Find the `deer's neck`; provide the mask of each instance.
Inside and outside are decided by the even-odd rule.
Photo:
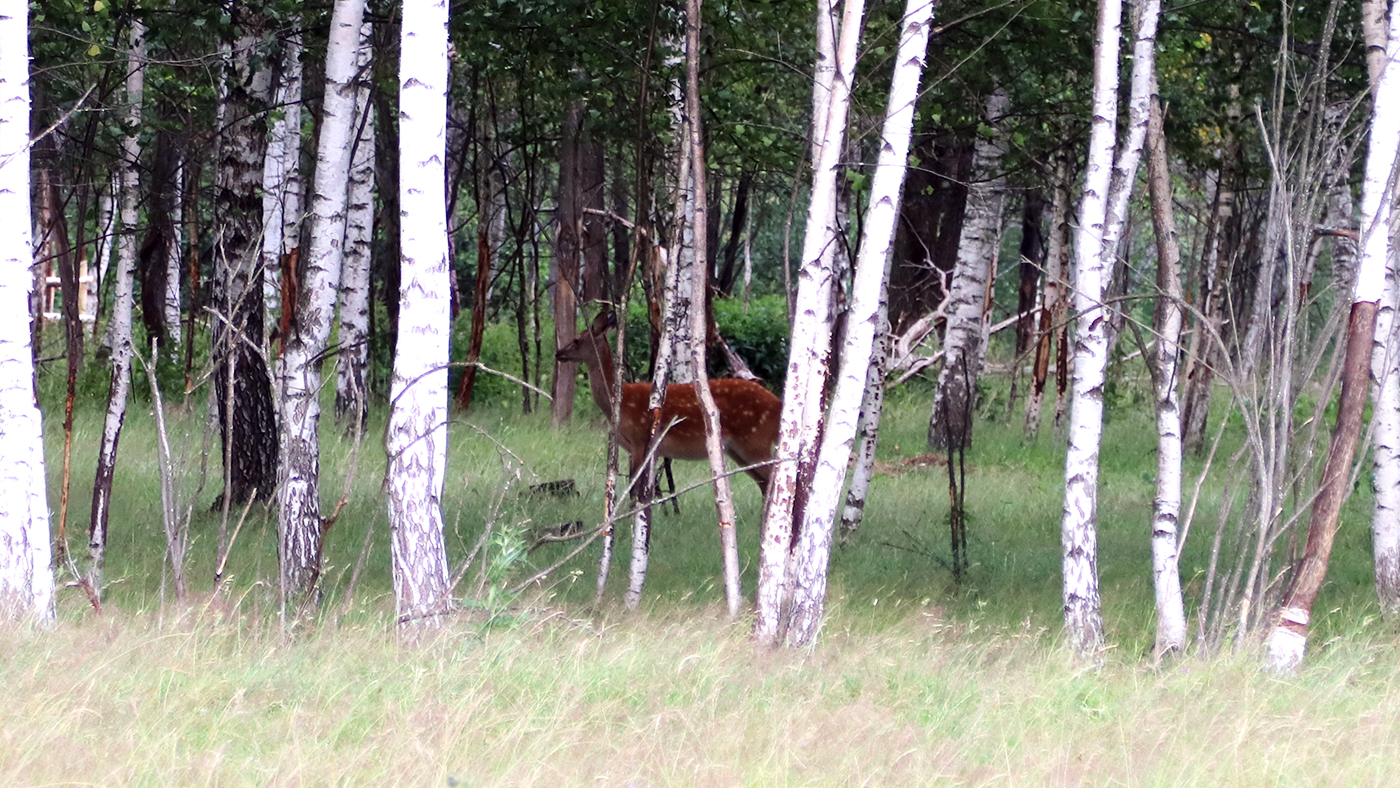
[[[595,403],[610,421],[613,417],[613,388],[615,369],[613,358],[606,340],[596,342],[597,353],[585,361],[588,370],[590,391]]]

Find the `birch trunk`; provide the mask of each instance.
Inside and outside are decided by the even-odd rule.
[[[1037,333],[1037,346],[1033,366],[1031,390],[1026,405],[1024,435],[1027,442],[1035,442],[1038,438],[1054,340],[1064,320],[1067,287],[1064,276],[1064,262],[1066,257],[1069,207],[1068,166],[1063,157],[1058,157],[1055,165],[1050,228],[1046,253],[1046,265]]]
[[[102,189],[98,203],[98,216],[99,234],[96,245],[96,257],[94,275],[88,285],[87,301],[94,316],[94,330],[99,322],[102,314],[100,300],[101,286],[107,275],[112,251],[115,241],[117,212],[116,208],[121,178],[120,165],[112,173],[109,183]]]
[[[576,336],[577,294],[580,254],[579,179],[579,139],[582,123],[582,106],[577,100],[569,102],[562,124],[559,151],[559,188],[556,217],[556,232],[552,265],[553,279],[554,334],[556,350],[568,346]],[[556,361],[554,365],[551,408],[551,423],[557,428],[571,420],[576,388],[577,363]]]
[[[1066,465],[1066,489],[1062,530],[1064,611],[1071,648],[1082,657],[1093,657],[1103,645],[1102,615],[1097,572],[1097,498],[1098,461],[1102,434],[1105,376],[1109,346],[1107,324],[1109,315],[1103,300],[1116,256],[1147,125],[1154,68],[1155,35],[1160,8],[1159,0],[1144,0],[1137,6],[1129,107],[1129,127],[1122,147],[1115,145],[1122,0],[1101,0],[1095,54],[1093,114],[1085,184],[1076,239],[1076,345],[1073,376],[1074,387]]]
[[[215,318],[211,337],[225,470],[224,503],[237,505],[253,498],[270,499],[277,481],[277,435],[269,369],[262,349],[264,314],[259,227],[265,130],[256,109],[266,98],[265,71],[253,71],[251,61],[260,39],[259,21],[244,4],[236,4],[232,18],[234,35],[224,81],[228,89],[223,111],[230,120],[220,139],[215,187],[216,222],[213,241]]]
[[[863,520],[863,514],[874,469],[885,391],[885,378],[888,368],[891,340],[889,320],[888,288],[889,270],[887,270],[881,294],[876,329],[876,338],[860,410],[860,429],[855,461],[851,470],[851,479],[841,519],[840,534],[843,546],[853,540]]]
[[[824,613],[830,552],[836,513],[857,428],[859,407],[867,387],[877,330],[880,326],[882,294],[887,275],[910,144],[914,110],[923,69],[933,5],[931,0],[909,0],[905,11],[876,170],[865,221],[866,235],[857,261],[837,380],[799,533],[793,577],[793,594],[787,643],[791,646],[805,646],[816,639]]]
[[[1372,527],[1375,580],[1378,599],[1383,614],[1392,618],[1400,609],[1400,352],[1395,315],[1400,294],[1399,247],[1397,217],[1392,208],[1389,231],[1392,240],[1387,262],[1383,297],[1378,310],[1371,364],[1375,400],[1373,476],[1375,498]],[[1386,6],[1379,0],[1362,0],[1362,18],[1367,50],[1368,70],[1373,90],[1378,90],[1386,59]],[[1336,213],[1348,217],[1342,227],[1350,227],[1351,193],[1344,183],[1337,186]],[[1340,241],[1333,245],[1334,259],[1341,259],[1340,250],[1350,249],[1350,242]]]
[[[313,592],[320,570],[322,531],[319,500],[319,436],[321,368],[334,320],[337,292],[340,285],[343,242],[346,235],[347,185],[356,117],[356,69],[365,0],[336,0],[331,20],[325,65],[325,86],[311,209],[310,251],[302,263],[294,318],[280,363],[282,404],[281,441],[282,460],[279,473],[279,531],[281,579],[284,603],[297,602]]]
[[[738,617],[741,603],[740,572],[736,530],[736,518],[729,477],[725,473],[724,449],[722,445],[719,412],[710,388],[706,365],[707,311],[702,302],[691,309],[691,338],[690,349],[695,390],[704,422],[705,444],[712,476],[718,521],[727,607],[730,618]],[[695,238],[692,294],[704,294],[708,285],[708,233],[708,208],[699,83],[700,57],[701,0],[688,0],[686,21],[687,37],[687,84],[686,95],[688,143],[691,159],[694,201],[691,224]]]
[[[339,308],[340,323],[338,335],[336,415],[338,421],[349,424],[357,432],[363,430],[368,413],[367,383],[369,296],[375,200],[375,134],[376,118],[371,98],[372,30],[369,22],[362,24],[357,61],[355,120],[357,136],[350,167]]]
[[[138,131],[124,137],[121,161],[118,166],[120,181],[119,207],[121,230],[117,240],[118,256],[111,314],[106,335],[111,352],[111,374],[108,405],[96,468],[89,531],[88,580],[94,593],[102,595],[113,479],[129,391],[132,356],[132,318],[134,281],[137,262],[136,234],[140,199],[138,169],[141,149]],[[131,28],[126,77],[127,124],[130,129],[140,130],[144,91],[145,29],[141,22],[134,21]]]
[[[302,113],[302,41],[300,31],[294,31],[285,41],[278,62],[276,85],[272,98],[273,118],[264,161],[263,186],[262,288],[269,330],[279,325],[282,308],[283,263],[299,247],[302,191],[300,164]]]
[[[978,137],[974,154],[974,182],[969,185],[965,214],[951,287],[946,307],[947,319],[944,347],[944,365],[939,374],[928,431],[928,446],[935,450],[965,448],[970,445],[977,382],[983,351],[985,303],[999,240],[1006,185],[999,168],[1005,145],[1000,128],[1010,98],[999,86],[985,101],[985,120],[994,130],[989,138]]]
[[[1377,312],[1371,360],[1371,374],[1374,388],[1373,427],[1374,432],[1373,483],[1375,495],[1372,528],[1375,580],[1378,602],[1384,615],[1393,617],[1400,612],[1400,344],[1395,317],[1397,302],[1400,297],[1395,246],[1393,240],[1385,273],[1384,292]],[[1392,209],[1392,225],[1396,218]],[[1396,237],[1393,227],[1389,235]]]
[[[1349,493],[1352,464],[1360,439],[1367,391],[1367,378],[1375,353],[1377,313],[1386,294],[1387,269],[1396,250],[1390,233],[1398,147],[1400,143],[1400,14],[1391,15],[1384,66],[1375,87],[1361,208],[1361,252],[1348,327],[1336,423],[1316,496],[1310,514],[1307,542],[1276,622],[1267,639],[1266,666],[1277,672],[1295,671],[1304,655],[1312,608],[1325,576],[1343,505]]]
[[[34,397],[29,315],[31,253],[29,65],[27,3],[10,3],[0,10],[0,240],[0,351],[0,620],[48,623],[55,616],[55,589],[51,563],[48,505],[46,495],[41,416]]]
[[[1153,504],[1151,538],[1154,589],[1157,620],[1155,652],[1159,655],[1180,651],[1185,647],[1186,623],[1178,565],[1178,524],[1181,506],[1182,455],[1181,422],[1177,393],[1177,364],[1184,313],[1180,277],[1180,251],[1172,205],[1172,194],[1160,105],[1154,99],[1149,122],[1147,167],[1158,256],[1157,284],[1158,288],[1154,324],[1156,342],[1152,366],[1158,439],[1157,489]]]
[[[445,180],[448,49],[446,0],[432,0],[404,6],[401,35],[399,188],[402,267],[398,334],[391,391],[391,412],[386,438],[388,461],[386,486],[391,536],[392,570],[398,620],[412,631],[440,626],[452,606],[441,507],[447,438],[449,305]]]
[[[819,50],[818,66],[826,59],[835,62],[839,72],[826,91],[818,81],[814,96],[814,173],[795,302],[793,327],[774,470],[770,478],[761,537],[759,579],[754,637],[760,643],[777,644],[785,635],[790,552],[794,544],[794,522],[801,522],[803,480],[809,478],[820,431],[822,395],[827,380],[832,328],[831,299],[834,278],[833,259],[836,236],[836,180],[845,132],[856,49],[864,6],[861,0],[847,3],[840,28],[840,52]],[[821,46],[823,25],[836,29],[836,12],[826,0],[818,0],[817,27]]]
[[[184,147],[182,146],[176,166],[172,188],[175,197],[171,210],[170,233],[165,281],[164,318],[166,333],[172,344],[172,357],[182,340],[182,303],[180,286],[183,256],[182,228],[183,224]]]
[[[1083,193],[1075,236],[1076,287],[1074,293],[1076,321],[1072,400],[1066,461],[1066,485],[1062,529],[1063,598],[1066,630],[1072,650],[1083,657],[1096,654],[1103,645],[1103,628],[1097,568],[1097,494],[1098,462],[1102,424],[1104,375],[1107,359],[1106,315],[1101,302],[1110,268],[1104,250],[1117,114],[1119,53],[1122,0],[1099,0],[1091,129]]]

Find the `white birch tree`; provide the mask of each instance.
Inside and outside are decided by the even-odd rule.
[[[1156,311],[1154,317],[1155,343],[1151,367],[1153,378],[1158,439],[1157,487],[1151,519],[1151,543],[1153,580],[1157,621],[1155,652],[1159,655],[1180,651],[1185,647],[1186,621],[1178,565],[1178,524],[1181,506],[1182,460],[1182,441],[1177,372],[1184,313],[1180,269],[1180,251],[1172,203],[1172,195],[1161,106],[1154,99],[1149,120],[1147,169],[1158,258]]]
[[[296,309],[280,362],[282,406],[279,477],[279,527],[281,578],[284,602],[311,592],[319,573],[322,532],[319,498],[319,439],[321,368],[334,320],[337,293],[340,284],[343,244],[346,234],[347,184],[356,116],[356,65],[365,0],[337,0],[332,14],[326,55],[324,99],[310,214],[311,232],[309,252],[302,266],[296,304],[283,304],[284,309]]]
[[[815,641],[824,614],[829,560],[837,507],[841,497],[878,331],[882,328],[881,302],[906,170],[916,100],[923,69],[933,5],[932,0],[909,0],[903,19],[879,153],[865,221],[866,234],[857,262],[835,390],[832,396],[813,479],[804,509],[793,571],[788,646],[802,646]]]
[[[134,20],[130,32],[125,90],[127,133],[122,142],[122,153],[118,166],[120,185],[118,204],[121,228],[117,241],[117,260],[111,312],[106,336],[111,352],[111,371],[108,405],[96,468],[89,529],[89,557],[88,580],[95,594],[102,594],[104,568],[113,480],[129,392],[132,357],[132,317],[137,254],[137,228],[141,195],[138,170],[141,151],[140,138],[146,56],[144,23]]]
[[[965,448],[970,445],[977,382],[984,353],[985,307],[993,260],[997,255],[1006,190],[1005,177],[1000,173],[1002,156],[1005,148],[1001,126],[1009,101],[1006,91],[998,86],[986,100],[984,114],[986,123],[992,130],[990,136],[979,136],[974,145],[973,180],[967,190],[966,209],[946,308],[947,318],[944,346],[944,364],[939,374],[928,430],[928,444],[931,449]]]
[[[41,415],[34,398],[32,357],[28,303],[32,278],[30,184],[28,4],[24,2],[0,3],[0,621],[50,622],[56,613],[45,477]]]
[[[300,169],[302,118],[303,70],[301,62],[302,34],[299,29],[291,32],[284,42],[278,59],[272,99],[273,112],[263,170],[263,223],[262,256],[265,310],[269,330],[276,327],[281,309],[281,272],[283,261],[299,248],[302,205],[302,186]]]
[[[354,121],[357,133],[350,168],[340,291],[337,371],[336,416],[339,421],[348,422],[357,430],[362,429],[368,408],[366,370],[368,361],[369,295],[375,198],[375,142],[376,120],[372,99],[370,70],[373,53],[371,23],[365,22],[362,26],[356,69],[358,73]]]
[[[1375,445],[1373,457],[1373,481],[1375,493],[1372,528],[1375,581],[1378,600],[1383,614],[1393,616],[1400,611],[1400,348],[1397,344],[1396,310],[1400,299],[1400,256],[1395,239],[1400,231],[1400,222],[1392,209],[1389,232],[1393,240],[1386,268],[1384,292],[1377,314],[1371,368],[1374,389],[1373,430]],[[1373,90],[1377,92],[1386,61],[1386,4],[1381,0],[1365,0],[1362,4],[1362,19],[1368,59],[1368,70]],[[1339,183],[1339,212],[1344,210],[1349,220],[1352,207],[1350,189]],[[1347,241],[1333,247],[1349,248]]]
[[[1075,304],[1076,319],[1072,401],[1065,475],[1066,483],[1062,527],[1063,595],[1066,629],[1071,647],[1079,656],[1092,657],[1104,644],[1097,567],[1097,516],[1099,452],[1102,434],[1105,376],[1108,356],[1107,311],[1103,303],[1146,129],[1154,60],[1153,49],[1160,6],[1157,0],[1142,0],[1137,7],[1127,136],[1121,149],[1116,145],[1122,0],[1100,0],[1095,49],[1091,131],[1078,227],[1075,232]]]
[[[1275,623],[1266,640],[1266,665],[1276,672],[1291,672],[1301,663],[1305,651],[1313,604],[1323,583],[1342,507],[1350,490],[1349,478],[1362,429],[1370,369],[1375,351],[1377,314],[1386,295],[1387,265],[1395,252],[1390,220],[1395,197],[1397,152],[1400,147],[1400,14],[1391,14],[1384,63],[1375,86],[1361,203],[1360,258],[1348,322],[1336,421],[1318,490],[1310,512],[1307,541]]]
[[[824,73],[819,67],[814,91],[813,178],[798,284],[776,460],[770,481],[761,533],[759,579],[754,637],[759,643],[775,644],[784,636],[786,597],[789,592],[789,562],[794,522],[800,522],[800,493],[813,464],[821,416],[821,398],[828,374],[832,326],[833,257],[836,240],[836,200],[839,159],[843,147],[856,54],[864,8],[862,0],[847,2],[839,28],[840,45],[833,51],[818,50],[818,65],[825,57],[837,65],[829,89],[820,84]],[[817,26],[837,29],[837,15],[828,0],[818,0]],[[818,33],[818,43],[833,40]]]
[[[451,603],[441,504],[446,458],[448,389],[447,382],[450,289],[447,244],[445,181],[448,51],[446,0],[425,0],[405,4],[401,26],[399,130],[400,136],[401,283],[398,335],[391,388],[391,411],[386,440],[388,459],[386,487],[391,535],[392,572],[398,620],[411,630],[439,626]]]

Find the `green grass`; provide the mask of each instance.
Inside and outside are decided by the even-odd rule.
[[[211,597],[218,514],[208,510],[220,487],[216,457],[193,509],[189,604],[173,606],[165,578],[150,406],[136,402],[128,418],[114,493],[107,607],[99,617],[71,586],[60,593],[60,622],[53,630],[0,632],[0,785],[636,785],[1243,785],[1382,784],[1400,750],[1395,633],[1379,622],[1369,581],[1368,493],[1353,495],[1317,614],[1310,660],[1294,680],[1263,675],[1254,653],[1183,659],[1155,670],[1147,658],[1153,628],[1147,532],[1155,460],[1150,415],[1126,404],[1111,414],[1103,448],[1100,566],[1110,651],[1101,672],[1083,672],[1060,646],[1059,530],[1063,448],[1045,432],[1037,446],[1022,445],[1018,422],[979,422],[968,461],[969,578],[958,587],[946,569],[947,475],[940,465],[877,477],[859,539],[833,555],[830,615],[817,648],[797,653],[756,651],[747,640],[747,621],[725,621],[712,503],[703,489],[684,496],[682,515],[656,517],[650,574],[641,612],[620,609],[630,534],[622,527],[606,605],[592,609],[597,550],[589,550],[520,600],[466,613],[430,644],[410,649],[395,644],[382,478],[382,413],[363,445],[345,511],[328,537],[325,614],[286,634],[276,623],[275,522],[255,505],[234,546],[226,595]],[[464,556],[488,520],[517,544],[545,525],[600,517],[603,473],[602,431],[591,406],[581,402],[575,426],[553,433],[546,419],[483,406],[454,422],[444,508],[452,560]],[[93,405],[77,414],[68,539],[82,557],[101,412]],[[888,462],[923,452],[929,393],[910,386],[892,398],[879,453]],[[755,586],[759,499],[752,481],[736,479],[745,590]],[[354,446],[329,422],[324,429],[323,496],[329,510],[348,474]],[[203,417],[172,415],[186,495],[197,487]],[[1197,595],[1219,491],[1208,488],[1203,519],[1181,562],[1188,593]],[[57,507],[62,443],[59,415],[50,412],[47,429],[51,495]],[[568,546],[547,546],[493,581],[517,579],[563,555]],[[572,477],[581,495],[564,499],[531,497],[528,483]],[[348,601],[348,579],[369,530],[373,537],[364,575]],[[703,463],[677,464],[681,485],[704,479]],[[479,587],[474,568],[458,593]]]

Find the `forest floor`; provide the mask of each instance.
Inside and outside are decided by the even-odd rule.
[[[643,609],[629,614],[621,606],[630,536],[622,526],[605,604],[593,607],[598,550],[592,548],[519,597],[501,590],[570,550],[567,544],[522,552],[535,536],[565,522],[596,523],[602,507],[603,432],[587,403],[562,435],[546,428],[547,416],[524,417],[488,408],[455,420],[444,507],[452,560],[465,557],[490,522],[487,560],[470,566],[457,591],[472,602],[429,644],[403,648],[393,637],[380,421],[358,447],[326,424],[323,481],[327,510],[347,488],[349,500],[327,543],[327,595],[320,615],[287,630],[276,615],[275,521],[263,506],[252,506],[234,544],[225,586],[215,595],[211,579],[221,515],[208,509],[219,489],[217,455],[202,463],[203,416],[172,419],[179,485],[192,514],[187,599],[176,603],[164,559],[152,418],[143,404],[129,415],[114,496],[107,605],[97,615],[76,587],[61,590],[59,624],[49,631],[0,633],[0,785],[501,785],[707,786],[866,785],[1250,785],[1385,784],[1400,753],[1397,633],[1379,620],[1370,585],[1368,493],[1360,491],[1346,509],[1330,582],[1319,601],[1310,658],[1300,674],[1286,680],[1260,672],[1255,645],[1154,663],[1147,528],[1156,451],[1150,417],[1138,403],[1111,410],[1103,453],[1100,564],[1109,647],[1101,670],[1087,670],[1068,657],[1059,637],[1059,522],[1063,448],[1048,432],[1028,447],[1001,404],[987,407],[966,460],[970,572],[956,585],[947,568],[948,468],[924,449],[926,397],[910,389],[893,398],[881,443],[881,468],[860,535],[833,556],[830,614],[818,646],[801,652],[755,650],[746,621],[723,616],[712,504],[703,490],[684,495],[681,516],[657,516]],[[92,459],[101,413],[78,412],[67,539],[82,563]],[[1181,565],[1190,605],[1200,596],[1220,491],[1208,481]],[[757,489],[736,479],[746,592],[756,582]],[[57,510],[62,464],[61,419],[47,420],[50,490]],[[529,484],[572,478],[577,496],[532,495]],[[702,482],[704,466],[677,465],[679,485]],[[350,583],[367,544],[363,573]]]

